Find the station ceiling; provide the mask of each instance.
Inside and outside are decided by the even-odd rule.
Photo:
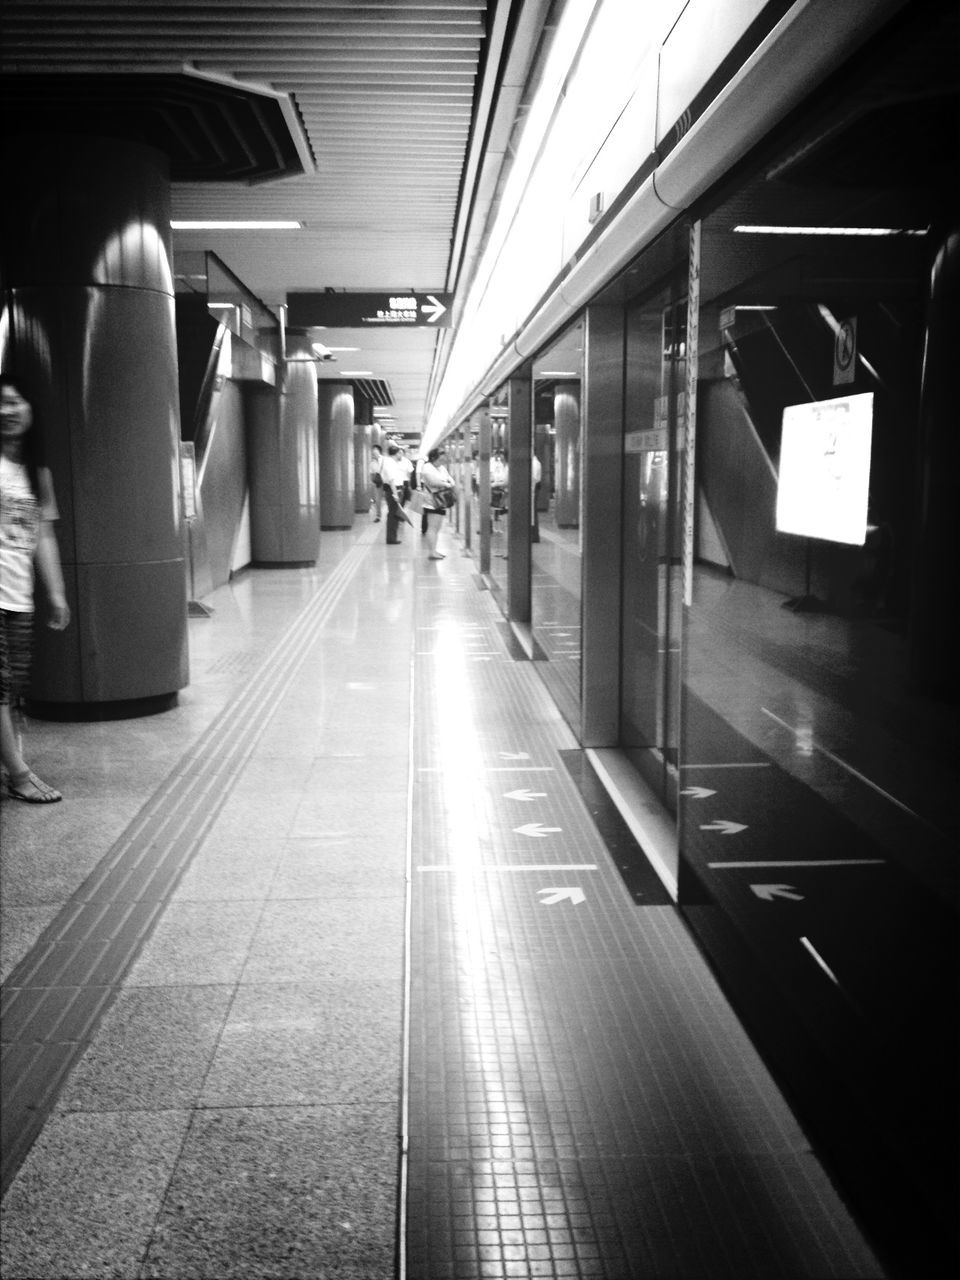
[[[263,303],[275,310],[292,290],[422,293],[464,290],[472,254],[493,206],[511,134],[522,117],[524,88],[552,5],[543,0],[210,0],[5,0],[0,8],[4,123],[52,129],[58,137],[93,129],[97,136],[140,136],[170,153],[174,220],[291,220],[303,223],[299,230],[174,231],[174,267],[184,287],[202,251],[212,250]],[[392,429],[410,434],[421,431],[431,387],[442,365],[445,331],[425,326],[400,331],[327,329],[317,335],[328,349],[348,348],[320,367],[323,378],[358,369],[390,388]]]

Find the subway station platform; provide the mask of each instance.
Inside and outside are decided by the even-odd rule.
[[[619,869],[625,855],[585,793],[586,767],[575,741],[456,538],[443,532],[444,560],[428,562],[413,527],[399,546],[384,545],[383,525],[361,524],[349,533],[326,533],[314,569],[246,571],[207,598],[212,615],[190,619],[191,681],[174,710],[147,719],[88,724],[27,723],[30,762],[66,796],[52,807],[2,803],[3,1135],[2,1274],[5,1280],[267,1280],[556,1277],[877,1280],[885,1275],[655,876],[633,853],[629,890]]]

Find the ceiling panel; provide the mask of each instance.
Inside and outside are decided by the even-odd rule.
[[[268,306],[277,307],[290,289],[443,292],[448,286],[461,180],[471,136],[471,118],[488,21],[496,0],[384,0],[335,3],[330,0],[149,0],[3,0],[0,13],[3,73],[94,71],[103,74],[187,64],[202,72],[248,80],[290,96],[296,105],[317,171],[254,185],[217,181],[173,184],[173,218],[296,218],[305,224],[299,232],[174,232],[175,262],[194,251],[211,250]],[[420,431],[437,336],[436,330],[343,332],[328,345],[360,346],[356,364],[390,385],[398,430]]]

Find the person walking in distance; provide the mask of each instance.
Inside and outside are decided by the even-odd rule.
[[[425,494],[424,512],[427,518],[426,545],[428,560],[438,560],[444,558],[444,554],[436,550],[441,525],[450,505],[445,499],[445,495],[450,494],[455,500],[456,489],[454,480],[445,463],[446,453],[442,447],[435,447],[429,451],[427,460],[422,469],[420,482]]]
[[[400,542],[401,522],[410,523],[409,518],[403,509],[406,473],[399,456],[399,447],[392,443],[388,446],[387,455],[383,460],[382,473],[383,491],[387,506],[386,537],[387,544],[396,544]]]
[[[39,577],[45,589],[49,608],[48,626],[56,630],[65,629],[70,620],[59,553],[52,525],[58,515],[50,472],[43,463],[42,446],[33,397],[19,378],[0,375],[0,760],[4,770],[4,797],[35,804],[51,803],[63,799],[60,792],[40,779],[25,762],[13,712],[26,686],[31,661],[35,579]]]
[[[381,518],[382,484],[383,452],[380,444],[373,444],[371,452],[370,478],[372,489],[370,504],[371,511],[374,522],[379,522]]]

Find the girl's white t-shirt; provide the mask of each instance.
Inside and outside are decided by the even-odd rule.
[[[41,521],[51,521],[58,518],[49,471],[42,468],[39,475],[41,502],[37,501],[30,487],[27,467],[0,454],[0,608],[13,612],[32,612],[34,607],[34,558],[39,538]]]

